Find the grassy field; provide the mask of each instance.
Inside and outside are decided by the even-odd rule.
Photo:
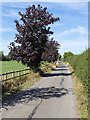
[[[2,63],[2,70],[0,71],[0,75],[2,73],[14,71],[19,70],[27,69],[29,67],[25,67],[27,66],[20,64],[22,63],[18,63],[17,61],[7,61],[3,62],[0,62],[0,67]]]
[[[27,76],[21,76],[23,77],[13,79],[6,82],[3,82],[2,87],[2,98],[3,100],[2,101],[10,98],[19,94],[23,89],[25,90],[29,89],[27,88],[29,87],[34,84],[34,83],[42,78],[42,75],[49,73],[51,73],[51,71],[55,69],[57,65],[57,63],[52,63],[51,65],[50,63],[48,67],[47,65],[42,67],[39,69],[35,71],[31,70],[30,74],[25,75]]]

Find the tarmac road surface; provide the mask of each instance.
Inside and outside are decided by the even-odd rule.
[[[18,96],[14,99],[10,101],[10,100],[6,103],[4,103],[2,110],[2,117],[5,118],[78,118],[78,115],[75,103],[74,93],[73,91],[73,87],[70,70],[69,69],[64,63],[60,62],[59,61],[59,65],[56,69],[56,70],[49,74],[48,74],[39,81],[38,81],[26,91],[22,91],[24,92],[22,94]]]

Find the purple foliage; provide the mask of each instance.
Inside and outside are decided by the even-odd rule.
[[[58,58],[59,57],[58,50],[59,45],[60,46],[58,42],[54,41],[53,38],[51,40],[47,42],[45,50],[45,52],[43,52],[42,56],[42,60],[50,62],[55,62]]]
[[[20,15],[21,19],[20,18],[22,24],[21,24],[16,20],[15,19],[16,27],[18,34],[15,35],[15,41],[9,44],[11,45],[9,47],[10,51],[10,55],[12,59],[16,59],[19,63],[19,61],[23,62],[21,63],[28,66],[29,67],[37,67],[39,64],[40,63],[42,54],[45,48],[46,44],[48,40],[48,36],[54,32],[50,31],[50,27],[48,27],[49,24],[53,24],[54,22],[59,20],[58,16],[57,18],[52,17],[53,14],[49,14],[47,11],[47,8],[41,8],[43,7],[39,5],[38,4],[37,9],[35,5],[30,6],[26,10],[25,14],[20,13],[22,12],[17,13]]]

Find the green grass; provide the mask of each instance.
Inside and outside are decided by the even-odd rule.
[[[32,70],[31,70],[30,74],[29,74],[25,76],[21,76],[23,77],[13,79],[3,83],[2,86],[2,94],[3,92],[2,97],[3,100],[1,101],[3,101],[10,98],[10,100],[13,96],[17,96],[21,91],[22,93],[22,90],[26,90],[31,86],[37,81],[41,79],[42,78],[41,74],[41,70],[43,75],[44,74],[51,73],[52,71],[52,69],[54,69],[56,65],[53,63],[54,64],[50,64],[47,68],[47,66],[45,66],[39,69],[35,72]]]
[[[77,78],[75,73],[73,73],[72,76],[74,91],[74,92],[76,99],[77,107],[79,111],[78,114],[80,119],[81,117],[81,120],[85,120],[89,117],[88,112],[88,103],[89,99],[88,101],[88,96],[85,95],[87,95],[86,91],[87,92],[84,87],[84,86],[81,81],[81,80]],[[65,62],[63,63],[67,64],[72,74],[73,70],[74,71],[72,67],[68,62]]]
[[[79,77],[79,79],[82,83],[84,86],[88,96],[88,78],[90,78],[90,74],[88,74],[88,54],[89,50],[84,51],[82,54],[76,55],[68,56],[63,60],[69,63],[73,68],[77,77],[78,79]]]
[[[20,64],[22,63],[18,63],[17,61],[7,61],[3,62],[0,62],[0,67],[2,64],[2,70],[0,71],[0,75],[2,73],[14,71],[19,70],[28,69],[28,67],[25,67],[27,66]]]
[[[41,67],[51,64],[49,62],[45,61],[41,61],[40,64]]]

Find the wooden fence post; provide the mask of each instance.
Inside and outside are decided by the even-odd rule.
[[[0,81],[7,80],[5,81],[12,79],[17,78],[15,77],[20,77],[25,74],[26,76],[26,74],[30,74],[31,73],[31,69],[26,69],[17,71],[7,72],[9,73],[5,72],[5,73],[0,75],[0,79],[3,79]],[[8,78],[8,74],[12,75],[10,76],[12,77]],[[17,73],[18,72],[18,76],[14,73]],[[23,74],[21,73],[23,70],[24,73]]]
[[[2,76],[0,76],[0,82],[2,80]]]
[[[20,78],[20,71],[18,71],[18,75]]]
[[[7,80],[7,72],[5,72],[5,78],[3,79]]]
[[[26,70],[24,68],[24,74],[26,74]]]
[[[14,78],[14,71],[12,71],[12,78]]]
[[[29,75],[31,71],[29,68]]]

